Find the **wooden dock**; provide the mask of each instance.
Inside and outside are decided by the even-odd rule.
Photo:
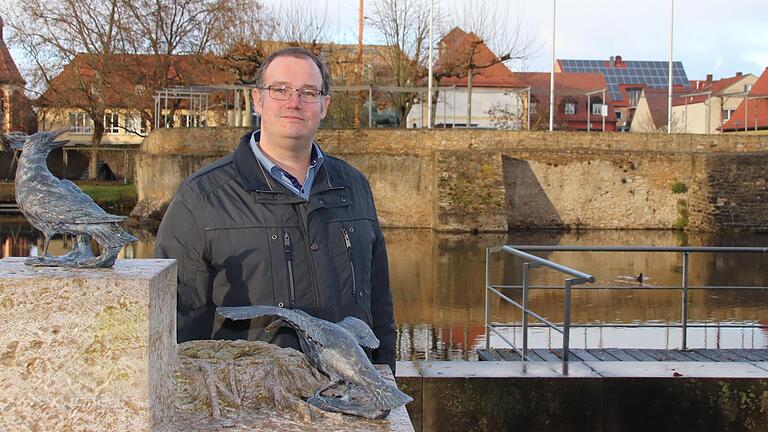
[[[668,361],[675,362],[768,362],[768,349],[699,349],[679,350],[645,349],[604,348],[606,349],[570,349],[569,361],[599,361],[664,362]],[[491,348],[490,350],[478,349],[478,359],[482,361],[521,361],[521,355],[513,349],[501,348]],[[562,361],[562,349],[535,348],[528,351],[529,361]]]

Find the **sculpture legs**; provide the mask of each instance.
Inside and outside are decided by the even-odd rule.
[[[27,265],[36,266],[60,266],[78,268],[100,268],[111,267],[114,263],[121,247],[106,247],[100,256],[94,256],[93,252],[90,246],[90,236],[82,234],[76,236],[71,249],[67,254],[60,256],[50,256],[47,251],[50,243],[50,236],[46,235],[44,243],[44,250],[42,256],[29,257],[25,262]]]

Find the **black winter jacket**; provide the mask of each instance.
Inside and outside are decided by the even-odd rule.
[[[336,322],[347,316],[360,318],[371,326],[382,345],[372,353],[373,362],[387,364],[395,371],[395,333],[386,248],[378,220],[369,184],[365,176],[345,162],[327,155],[314,180],[308,202],[296,196],[272,178],[257,160],[249,145],[251,133],[247,133],[233,153],[201,169],[183,182],[165,214],[158,233],[156,256],[160,258],[176,258],[178,267],[177,313],[178,341],[206,339],[239,339],[260,340],[300,349],[295,333],[286,327],[270,334],[263,332],[269,318],[232,322],[215,315],[217,306],[268,305],[300,309],[325,320]]]

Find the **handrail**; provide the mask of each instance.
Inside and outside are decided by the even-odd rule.
[[[567,361],[570,327],[661,327],[682,328],[682,349],[687,349],[687,328],[707,327],[704,324],[688,324],[688,291],[693,290],[724,289],[768,289],[761,286],[692,286],[688,284],[689,264],[689,254],[694,253],[768,253],[768,247],[704,247],[700,246],[686,247],[652,246],[561,246],[539,245],[506,245],[486,248],[486,295],[485,299],[486,349],[490,349],[490,332],[495,333],[521,355],[522,360],[527,360],[528,340],[528,327],[550,327],[563,334],[563,362]],[[573,285],[595,282],[595,278],[591,275],[534,255],[528,252],[556,252],[665,252],[682,253],[683,260],[681,285],[653,287],[628,287],[613,285],[590,285],[583,289],[674,289],[681,290],[682,313],[680,323],[659,325],[650,324],[632,325],[613,324],[609,325],[596,324],[571,325],[571,289]],[[562,328],[556,325],[528,308],[528,294],[530,289],[564,289],[564,314]],[[504,252],[523,259],[522,285],[491,285],[491,254]],[[490,294],[494,294],[522,311],[522,321],[520,325],[513,325],[490,322]],[[540,266],[549,268],[572,277],[565,280],[564,286],[552,285],[529,285],[528,271]],[[522,351],[500,333],[496,328],[522,327],[523,339]],[[513,300],[501,290],[522,288],[522,304]],[[544,324],[528,324],[529,315]],[[733,324],[721,326],[728,328],[751,327]]]
[[[522,251],[510,246],[502,246],[500,247],[491,247],[486,250],[486,276],[485,309],[486,349],[490,349],[490,331],[495,333],[521,355],[521,360],[528,360],[527,354],[528,348],[528,321],[529,315],[550,327],[563,334],[563,361],[567,363],[569,354],[571,303],[571,287],[575,285],[594,282],[595,278],[591,275],[554,262]],[[562,328],[556,325],[528,308],[528,274],[530,270],[541,266],[546,267],[572,277],[565,279],[564,285],[564,316]],[[504,252],[523,259],[523,287],[522,304],[513,300],[496,289],[490,284],[491,266],[490,254]],[[521,351],[503,335],[495,329],[496,326],[489,322],[490,314],[490,300],[489,291],[521,310],[522,314],[523,338],[523,346]]]

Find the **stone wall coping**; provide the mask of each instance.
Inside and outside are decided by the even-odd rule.
[[[357,152],[370,152],[373,148],[382,153],[391,152],[421,154],[439,150],[472,150],[499,151],[528,149],[573,150],[612,150],[654,152],[677,152],[692,153],[749,152],[768,151],[768,135],[748,135],[718,134],[714,135],[639,133],[592,133],[561,131],[524,131],[465,129],[322,129],[318,132],[317,139],[325,149],[337,154],[353,154]],[[210,128],[163,128],[152,131],[141,145],[141,151],[146,154],[173,155],[217,156],[227,154],[235,148],[241,136],[248,132],[249,128],[235,127],[214,127]]]
[[[134,280],[152,280],[161,272],[175,263],[175,259],[117,259],[113,268],[97,269],[79,269],[59,267],[30,267],[22,264],[26,258],[20,257],[7,257],[0,260],[0,273],[4,279],[36,279],[45,278],[53,280],[86,278],[90,280],[95,279]]]
[[[569,362],[567,375],[563,373],[563,362],[475,361],[398,361],[396,369],[397,379],[420,378],[429,379],[456,378],[477,379],[500,378],[659,378],[678,379],[682,378],[757,379],[768,379],[768,362],[709,362],[705,363],[689,362],[630,362],[626,361],[604,362],[589,362],[577,361]]]

